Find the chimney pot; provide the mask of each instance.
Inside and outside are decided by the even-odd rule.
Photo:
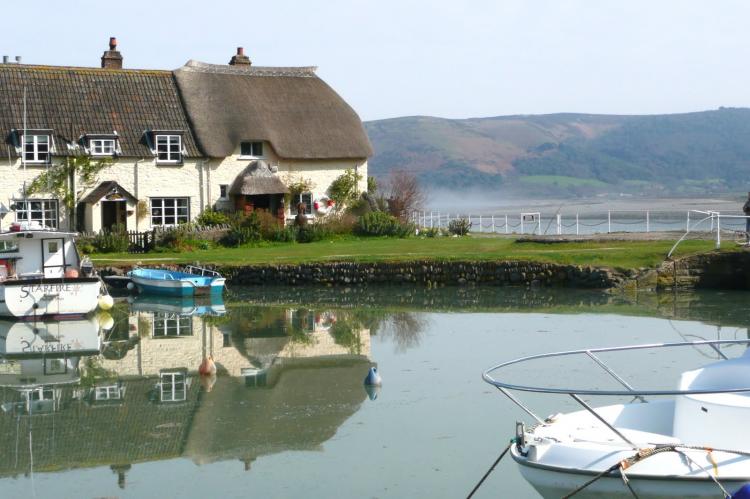
[[[22,57],[20,56],[15,56],[15,60],[17,64],[21,64],[22,60]]]
[[[252,63],[248,56],[244,52],[244,47],[237,47],[236,55],[232,56],[231,61],[230,59],[229,65],[251,65]]]
[[[120,52],[116,50],[117,48],[117,42],[116,37],[110,37],[109,42],[109,50],[104,52],[101,58],[101,67],[108,69],[122,69],[123,58]]]
[[[8,64],[9,62],[9,57],[8,55],[4,55],[3,58],[3,64]]]

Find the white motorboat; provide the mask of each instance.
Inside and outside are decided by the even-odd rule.
[[[524,357],[495,366],[483,374],[484,380],[496,387],[535,420],[533,427],[518,422],[510,452],[525,479],[544,497],[658,498],[747,497],[743,495],[731,496],[750,481],[750,433],[747,428],[750,411],[750,354],[729,360],[719,348],[731,344],[749,344],[750,340],[711,340],[570,351]],[[706,346],[714,349],[724,360],[682,374],[674,390],[637,390],[599,358],[598,353],[688,346]],[[512,384],[498,380],[499,370],[532,360],[585,355],[625,388],[621,390],[598,390],[582,388],[555,388]],[[520,401],[513,391],[569,395],[582,406],[581,410],[542,419]],[[597,396],[622,396],[630,398],[633,402],[593,408],[583,399]]]
[[[90,261],[82,261],[75,245],[75,233],[24,227],[18,224],[12,224],[10,232],[0,233],[0,317],[23,319],[53,318],[59,319],[83,316],[97,308],[100,295],[104,292],[103,283],[94,272]]]

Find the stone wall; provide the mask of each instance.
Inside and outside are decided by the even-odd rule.
[[[716,252],[701,254],[665,262],[656,272],[655,288],[660,289],[737,289],[746,290],[750,289],[750,252],[746,251],[720,253]]]
[[[564,286],[586,288],[607,288],[617,285],[623,280],[623,276],[611,270],[591,267],[513,261],[495,262],[431,262],[366,263],[327,263],[292,265],[267,265],[217,268],[228,280],[228,284],[251,285],[267,285],[271,284],[298,285],[310,284],[330,286],[361,286],[373,284],[417,284],[429,287],[449,285],[489,285],[493,286],[524,285],[533,287],[552,286]]]

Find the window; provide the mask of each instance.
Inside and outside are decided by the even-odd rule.
[[[189,222],[190,218],[189,213],[189,198],[151,198],[151,226],[176,226],[176,225]]]
[[[45,134],[43,135],[28,135],[24,136],[24,161],[27,163],[48,163],[50,159],[50,136]]]
[[[113,156],[116,150],[116,146],[115,139],[90,139],[89,144],[90,152],[92,156]]]
[[[228,197],[228,185],[224,184],[223,184],[219,186],[220,190],[220,198],[225,199]]]
[[[39,223],[41,226],[56,229],[58,226],[58,204],[57,200],[26,200],[24,201],[14,201],[16,222]]]
[[[95,400],[99,401],[108,400],[120,400],[122,397],[122,391],[119,385],[115,384],[114,385],[102,386],[95,387]]]
[[[186,400],[187,389],[186,382],[186,376],[185,372],[169,372],[160,374],[160,393],[162,402],[177,402]]]
[[[305,192],[295,196],[293,200],[292,212],[296,214],[297,210],[297,205],[300,203],[304,203],[305,207],[305,214],[309,215],[312,214],[313,206],[313,200],[312,193],[308,192]]]
[[[161,314],[155,313],[152,328],[153,337],[167,337],[192,336],[193,332],[192,316],[182,316],[171,314]]]
[[[240,147],[240,156],[247,157],[263,157],[263,142],[259,141],[254,141],[250,142],[241,142]]]
[[[169,163],[174,164],[182,162],[182,154],[181,135],[156,135],[156,141],[157,163]]]

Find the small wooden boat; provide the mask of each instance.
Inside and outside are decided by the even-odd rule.
[[[75,245],[76,233],[57,231],[25,224],[13,224],[9,232],[0,233],[0,317],[19,319],[33,319],[50,318],[59,319],[80,317],[96,309],[101,295],[106,292],[101,280],[95,273],[89,260],[80,258]]]
[[[140,293],[170,296],[187,296],[206,295],[223,292],[225,280],[219,273],[212,270],[194,266],[188,266],[183,270],[179,271],[175,270],[143,268],[135,268],[127,274]]]

